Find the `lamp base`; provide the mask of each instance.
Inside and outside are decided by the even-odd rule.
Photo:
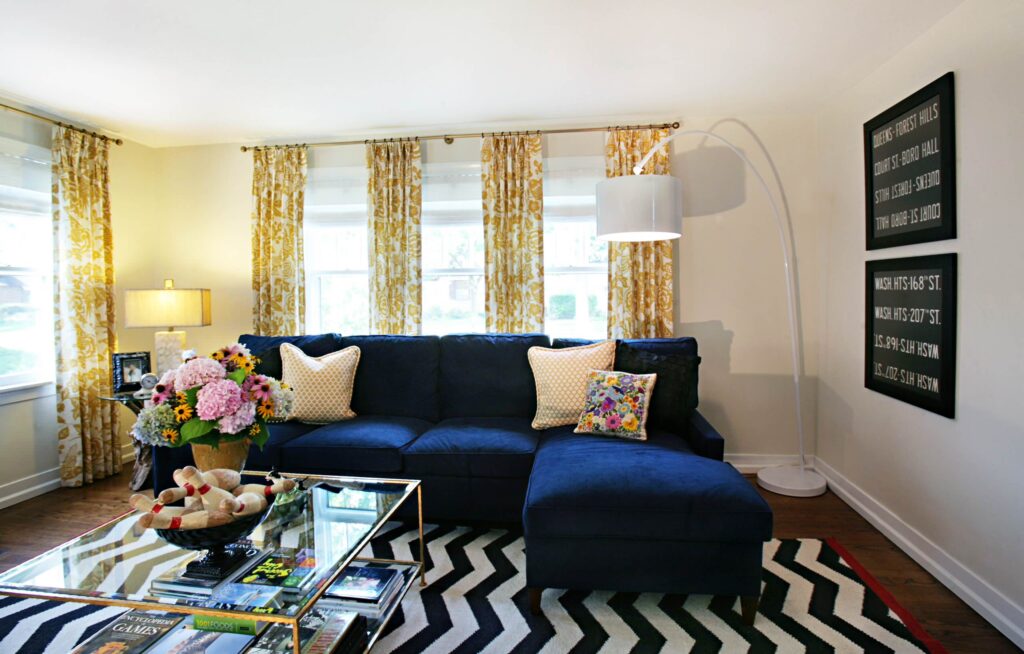
[[[812,497],[822,495],[827,489],[827,481],[818,473],[810,469],[802,468],[798,465],[792,465],[762,468],[757,474],[758,485],[771,492],[783,495],[797,497]]]
[[[160,331],[155,333],[156,370],[158,375],[162,375],[166,371],[177,368],[181,363],[181,353],[185,347],[185,331]]]

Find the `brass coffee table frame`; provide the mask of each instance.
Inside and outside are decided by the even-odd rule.
[[[426,587],[425,570],[425,551],[422,500],[422,483],[418,480],[336,476],[293,473],[274,473],[278,476],[303,481],[307,480],[330,482],[346,481],[405,484],[416,491],[420,556],[418,561],[361,557],[357,556],[410,496],[409,492],[385,513],[376,527],[365,535],[298,612],[292,616],[236,610],[230,610],[112,598],[60,594],[63,589],[45,589],[10,587],[0,583],[0,595],[107,606],[117,606],[131,609],[233,618],[242,617],[259,621],[288,624],[292,627],[294,654],[301,654],[301,647],[299,625],[302,618],[310,611],[348,566],[354,561],[416,566],[419,573],[407,580],[384,615],[380,619],[368,641],[366,652],[372,648],[410,588],[414,579],[418,576],[420,588]],[[63,544],[8,570],[5,574],[31,564],[55,550],[60,549]],[[131,514],[127,513],[102,524],[77,538],[83,537]],[[243,475],[266,477],[267,472],[244,470]]]

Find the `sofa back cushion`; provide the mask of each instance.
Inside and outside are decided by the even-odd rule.
[[[527,351],[534,346],[550,347],[550,339],[544,334],[460,334],[440,337],[440,386],[442,418],[481,417],[512,417],[533,418],[536,408],[536,398],[534,381],[527,357]]]
[[[624,352],[624,348],[628,347],[657,354],[672,355],[677,354],[698,355],[697,340],[692,337],[679,337],[677,338],[622,339],[617,341],[616,361]],[[596,340],[575,338],[554,338],[551,347],[558,348],[576,347],[597,342]]]
[[[336,351],[342,348],[340,335],[331,333],[326,334],[297,336],[261,336],[250,334],[242,334],[237,341],[248,348],[252,354],[259,358],[260,362],[256,368],[256,372],[280,380],[282,376],[282,362],[279,350],[281,344],[288,343],[298,348],[307,355],[313,357],[319,357]]]
[[[361,352],[360,363],[357,369],[351,407],[359,415],[380,415],[415,418],[437,423],[439,416],[439,400],[438,383],[440,350],[439,339],[433,336],[364,335],[342,337],[342,347],[358,346]]]
[[[623,339],[617,341],[615,363],[616,370],[640,374],[655,373],[659,375],[651,401],[649,424],[681,435],[687,432],[690,419],[698,404],[698,368],[700,360],[696,338],[688,337],[675,338]],[[553,340],[553,348],[577,347],[595,342],[587,339],[557,338]]]

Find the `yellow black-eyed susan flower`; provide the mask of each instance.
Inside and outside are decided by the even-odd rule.
[[[189,405],[185,404],[180,404],[174,408],[175,416],[178,422],[184,422],[188,420],[192,417],[192,409]]]
[[[263,400],[257,407],[257,412],[260,417],[266,419],[273,417],[273,405],[272,401],[268,400]]]
[[[239,364],[239,367],[244,370],[248,373],[253,371],[255,364],[251,358],[244,358],[243,362]]]
[[[162,432],[162,437],[168,442],[173,444],[177,442],[179,434],[176,430],[172,429],[163,429]]]
[[[258,436],[261,430],[259,423],[254,423],[249,429],[248,433],[252,436]]]

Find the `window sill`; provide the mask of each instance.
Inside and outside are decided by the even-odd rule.
[[[0,389],[0,406],[33,400],[56,395],[55,383],[51,381],[40,382],[18,385]]]

